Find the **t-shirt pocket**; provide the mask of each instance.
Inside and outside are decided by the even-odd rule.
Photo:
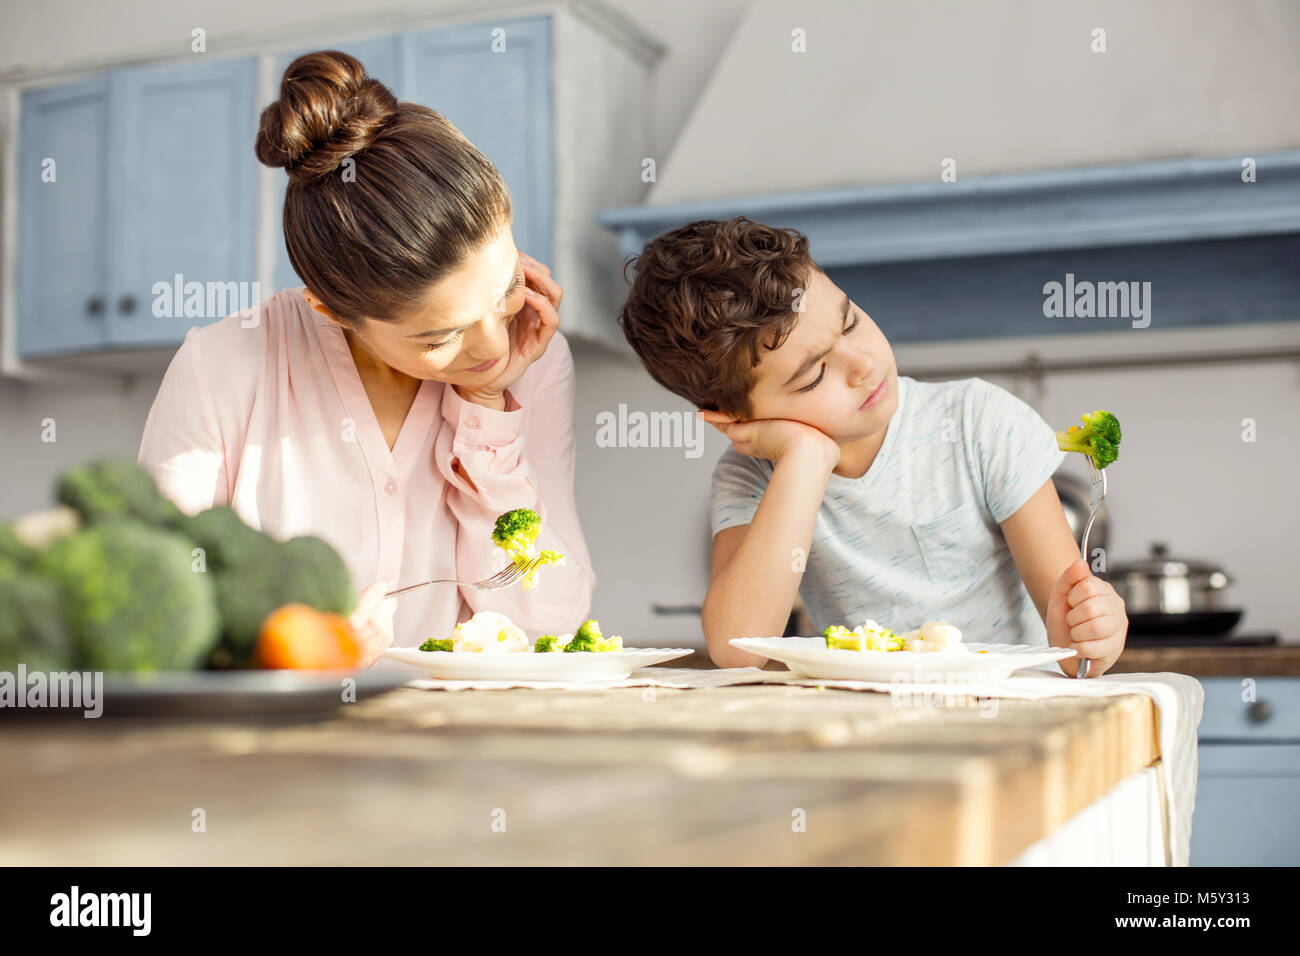
[[[935,583],[943,583],[972,576],[971,560],[981,533],[985,530],[978,508],[963,505],[929,521],[911,524],[911,529],[931,581]]]

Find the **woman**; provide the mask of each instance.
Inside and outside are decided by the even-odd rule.
[[[574,500],[573,363],[566,341],[556,332],[562,290],[543,265],[515,250],[508,189],[494,166],[445,119],[426,107],[398,101],[351,56],[333,50],[299,56],[285,71],[278,100],[263,111],[255,149],[260,162],[289,171],[283,221],[289,257],[305,287],[282,290],[259,307],[189,331],[166,373],[146,423],[138,459],[186,514],[229,503],[247,523],[278,538],[316,534],[338,549],[357,582],[369,582],[352,617],[362,643],[362,666],[375,662],[389,645],[410,646],[445,635],[479,609],[499,610],[529,632],[573,631],[589,611],[594,579]],[[564,564],[541,569],[539,588],[481,591],[438,584],[384,601],[385,590],[430,579],[481,580],[505,566],[505,554],[490,541],[496,516],[522,506],[539,512],[543,527],[538,545],[564,553]]]

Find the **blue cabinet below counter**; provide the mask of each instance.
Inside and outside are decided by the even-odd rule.
[[[1194,866],[1300,866],[1300,676],[1274,676],[1244,677],[1218,676],[1199,678],[1205,690],[1204,712],[1198,732],[1198,780],[1191,836],[1190,864]]]

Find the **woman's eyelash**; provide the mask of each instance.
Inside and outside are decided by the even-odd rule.
[[[458,339],[462,333],[459,330],[438,343],[425,345],[425,351],[431,351],[439,349]]]
[[[824,376],[826,366],[823,363],[821,372],[816,380],[808,385],[797,391],[806,392],[815,388],[820,382]],[[860,319],[856,317],[853,322],[845,329],[843,334],[847,334],[852,331],[858,326]]]
[[[457,340],[463,332],[459,330],[440,342],[426,345],[424,351],[433,351],[441,348]],[[517,290],[524,280],[524,275],[519,273],[512,284],[501,297],[502,302],[517,291]]]

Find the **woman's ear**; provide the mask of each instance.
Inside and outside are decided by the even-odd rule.
[[[309,289],[304,289],[303,294],[304,298],[312,308],[330,321],[341,326],[343,325],[323,303]]]

